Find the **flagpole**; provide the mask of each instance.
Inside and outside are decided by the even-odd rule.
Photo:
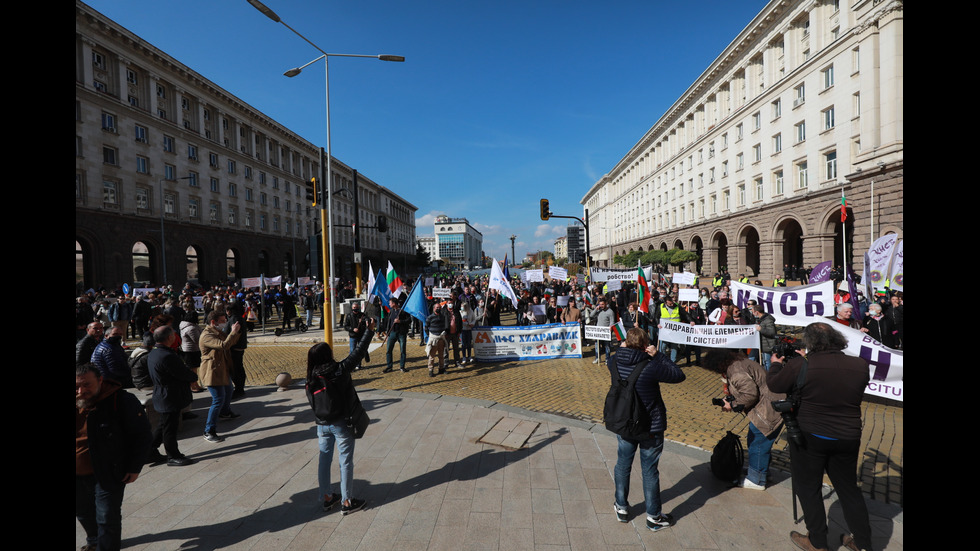
[[[841,215],[842,237],[842,265],[844,273],[845,282],[848,277],[848,266],[846,260],[847,257],[846,252],[846,200],[843,183],[842,182],[841,191]]]

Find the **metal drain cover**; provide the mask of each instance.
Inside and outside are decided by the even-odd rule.
[[[503,417],[486,433],[477,442],[500,446],[511,449],[518,449],[522,447],[540,424],[537,422],[515,419],[516,418]]]

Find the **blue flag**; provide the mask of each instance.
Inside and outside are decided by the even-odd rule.
[[[423,278],[419,277],[405,301],[403,307],[403,311],[420,320],[422,324],[423,335],[425,335],[425,322],[428,315],[428,310],[426,298],[424,294],[422,282]]]
[[[505,258],[503,264],[503,273],[505,278],[509,281],[510,277],[508,263],[508,258],[506,254],[505,253]]]
[[[388,311],[391,298],[389,287],[388,289],[386,277],[380,269],[378,275],[375,279],[375,284],[373,289],[369,293],[369,297],[375,295],[381,298],[381,304],[385,312]]]

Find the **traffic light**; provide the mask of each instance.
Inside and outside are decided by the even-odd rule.
[[[314,177],[310,179],[310,184],[306,188],[306,199],[311,202],[312,206],[316,207],[318,194],[317,193],[316,178]]]
[[[541,220],[547,220],[551,217],[551,213],[549,209],[549,199],[540,199],[540,216]]]
[[[382,215],[378,217],[377,223],[378,231],[383,233],[388,231],[388,222],[385,216]]]

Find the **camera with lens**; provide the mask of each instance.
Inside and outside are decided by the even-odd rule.
[[[725,395],[724,399],[720,398],[711,398],[712,405],[723,407],[726,401],[730,403],[734,403],[734,398],[729,395]],[[737,412],[742,412],[745,406],[740,404],[732,406],[732,411]]]
[[[788,440],[800,447],[805,446],[805,440],[801,429],[798,422],[797,415],[801,401],[796,392],[788,395],[786,399],[782,400],[773,400],[771,403],[774,410],[778,412],[783,420]]]
[[[787,335],[781,335],[777,334],[776,338],[776,342],[771,352],[773,356],[779,356],[788,360],[794,357],[800,356],[800,350],[803,349],[803,345],[798,340],[791,336]]]

